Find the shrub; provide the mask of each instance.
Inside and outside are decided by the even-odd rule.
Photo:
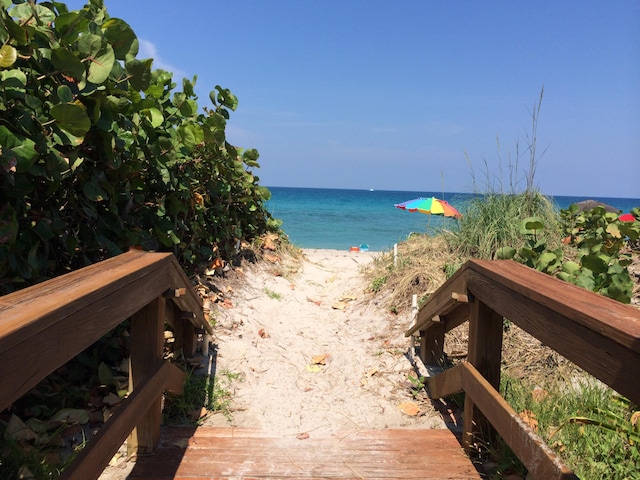
[[[182,81],[182,91],[178,91],[170,72],[152,69],[152,59],[137,59],[138,39],[126,21],[109,17],[102,0],[92,0],[80,11],[69,11],[63,2],[35,3],[0,0],[0,146],[0,277],[2,294],[125,251],[131,247],[173,251],[185,267],[194,267],[218,255],[229,254],[238,238],[250,238],[278,225],[262,207],[270,195],[251,171],[258,167],[258,151],[236,148],[226,141],[225,126],[239,102],[229,90],[217,85],[209,96],[213,107],[199,112],[194,88],[196,79]]]

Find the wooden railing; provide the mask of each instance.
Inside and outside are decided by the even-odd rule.
[[[97,478],[126,439],[129,454],[153,452],[158,444],[160,432],[162,391],[182,392],[184,373],[172,364],[163,361],[164,333],[165,321],[173,328],[178,347],[182,347],[186,356],[194,355],[196,347],[196,328],[212,334],[212,328],[204,318],[202,304],[173,254],[133,251],[5,296],[0,298],[0,411],[5,409],[54,371],[76,356],[126,319],[131,318],[130,394],[60,477],[64,479],[86,479]]]
[[[440,398],[464,391],[463,442],[468,451],[481,432],[497,432],[526,466],[533,479],[562,479],[577,478],[506,402],[499,393],[503,319],[507,319],[635,403],[640,403],[640,310],[574,286],[511,261],[485,261],[473,260],[468,262],[437,290],[419,310],[415,324],[406,332],[407,336],[420,335],[420,357],[426,365],[443,362],[444,333],[469,320],[469,343],[467,361],[427,379],[427,387],[432,398]]]

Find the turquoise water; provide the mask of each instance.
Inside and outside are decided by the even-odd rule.
[[[321,189],[313,188],[269,187],[273,197],[267,203],[268,209],[274,217],[283,221],[282,227],[294,244],[302,248],[314,248],[348,250],[352,246],[368,245],[371,251],[385,251],[393,248],[393,244],[402,241],[412,232],[434,232],[441,228],[453,228],[456,222],[454,219],[409,212],[395,208],[394,204],[420,197],[432,197],[443,198],[455,207],[464,211],[464,204],[472,195],[456,193],[367,190]],[[627,212],[634,207],[640,207],[640,199],[589,197],[569,197],[557,196],[552,198],[559,208],[566,208],[572,203],[590,198],[601,201]]]

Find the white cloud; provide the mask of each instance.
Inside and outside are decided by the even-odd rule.
[[[139,52],[137,57],[141,59],[148,58],[153,58],[153,63],[152,68],[165,70],[173,73],[173,81],[180,83],[183,78],[190,78],[185,71],[178,68],[165,62],[158,53],[156,45],[149,41],[138,37],[139,45]]]

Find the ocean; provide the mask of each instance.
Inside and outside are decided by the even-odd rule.
[[[419,197],[435,197],[442,198],[464,213],[464,203],[473,195],[461,193],[367,190],[279,187],[268,187],[273,196],[265,205],[273,217],[283,221],[282,227],[293,244],[301,248],[311,248],[348,250],[352,247],[368,246],[370,251],[386,251],[392,249],[394,244],[403,241],[411,232],[426,233],[435,233],[442,228],[454,228],[456,220],[439,216],[408,212],[394,207],[396,204]],[[635,207],[640,207],[640,199],[619,198],[551,196],[558,208],[566,208],[572,203],[588,199],[593,199],[604,202],[626,212]]]

